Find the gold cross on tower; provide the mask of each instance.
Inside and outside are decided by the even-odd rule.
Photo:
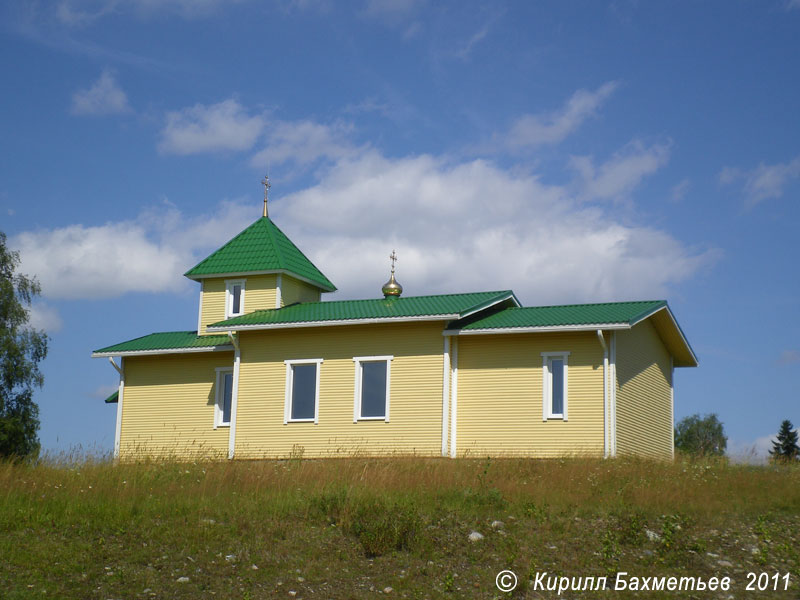
[[[391,269],[392,275],[395,271],[395,264],[397,260],[397,258],[395,250],[394,249],[392,253],[389,257],[392,263]]]
[[[261,182],[264,187],[264,200],[263,217],[268,217],[268,192],[271,186],[268,175],[267,174]]]

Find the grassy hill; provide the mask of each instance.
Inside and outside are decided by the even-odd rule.
[[[0,597],[5,598],[417,598],[800,598],[800,467],[732,466],[722,462],[677,462],[672,464],[626,460],[420,459],[352,459],[118,464],[107,462],[0,464]],[[730,591],[614,592],[615,572],[640,577],[731,577]],[[606,591],[566,591],[560,596],[536,585],[537,577],[608,577]],[[512,593],[499,592],[494,577],[505,568],[514,571],[519,583]],[[469,541],[474,531],[484,538]],[[755,591],[745,590],[753,578]]]

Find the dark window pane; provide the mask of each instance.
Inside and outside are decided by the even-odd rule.
[[[315,404],[316,386],[317,364],[304,364],[302,365],[292,365],[292,388],[291,419],[313,419],[315,416]]]
[[[240,285],[234,285],[232,288],[232,314],[239,314],[241,311],[241,292],[242,290]]]
[[[373,362],[361,362],[362,373],[361,390],[361,417],[385,417],[386,413],[386,387],[387,365],[386,361],[377,361]]]
[[[552,387],[552,414],[563,414],[564,385],[564,363],[562,359],[552,359],[551,363]]]
[[[223,423],[230,423],[231,415],[232,393],[233,375],[230,373],[225,373],[223,376],[223,418],[222,416]]]

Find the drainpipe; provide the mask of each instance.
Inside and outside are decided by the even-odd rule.
[[[608,458],[610,454],[610,413],[608,399],[608,348],[606,344],[602,330],[598,329],[596,332],[597,336],[603,350],[603,395],[604,417],[604,457]]]
[[[119,383],[116,421],[115,432],[114,459],[119,459],[120,452],[121,432],[124,386],[124,358],[120,356],[120,365],[118,366],[112,357],[109,357],[109,361],[119,374],[120,378]]]
[[[235,349],[233,377],[231,409],[231,418],[229,436],[229,443],[228,458],[233,460],[234,456],[236,430],[236,424],[238,401],[238,391],[240,367],[240,348],[238,339],[234,333],[230,331],[226,333]]]

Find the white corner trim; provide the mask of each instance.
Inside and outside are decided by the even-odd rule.
[[[671,429],[671,438],[672,442],[671,447],[671,457],[673,460],[675,455],[674,438],[674,431],[675,427],[674,418],[674,359],[670,354],[670,407]]]
[[[391,371],[391,363],[394,358],[394,355],[378,355],[374,356],[365,356],[353,357],[355,369],[354,396],[354,423],[361,421],[379,421],[390,422],[390,393]],[[360,364],[364,362],[386,362],[386,368],[385,407],[385,412],[384,416],[370,417],[365,417],[361,415],[362,369]]]
[[[609,407],[610,396],[609,391],[609,361],[608,346],[605,340],[602,329],[598,329],[596,333],[603,352],[603,419],[604,441],[604,458],[608,458],[610,446]]]
[[[451,365],[451,390],[450,415],[451,419],[450,430],[450,458],[456,458],[457,454],[457,421],[458,395],[457,391],[458,379],[458,339],[454,338],[452,342],[452,347],[451,352],[452,356]]]
[[[202,321],[203,301],[203,294],[204,284],[201,280],[201,286],[199,296],[198,317],[197,334],[201,336],[202,330],[202,325],[203,325]]]
[[[114,458],[118,459],[120,455],[121,439],[121,431],[123,412],[124,382],[124,358],[120,357],[120,366],[118,367],[112,362],[119,372],[119,379],[118,396],[115,433]]]
[[[229,443],[228,458],[233,460],[235,452],[236,431],[238,407],[238,392],[240,373],[241,353],[237,343],[234,356],[232,391],[231,408],[231,416],[229,436]]]
[[[443,457],[447,456],[448,449],[447,446],[448,442],[449,398],[450,352],[450,337],[444,337],[443,360],[443,375],[442,398],[442,429],[441,452]]]
[[[617,426],[616,393],[617,382],[616,365],[616,358],[617,336],[616,332],[612,332],[611,336],[609,365],[610,381],[610,439],[611,443],[610,448],[612,457],[617,456]]]
[[[275,308],[277,309],[281,308],[282,304],[282,273],[278,273],[276,279],[276,303]]]
[[[284,425],[291,423],[312,422],[317,425],[319,421],[319,407],[320,399],[319,395],[320,389],[320,377],[321,365],[325,360],[321,358],[313,359],[295,359],[283,360],[286,367]],[[315,409],[313,418],[291,419],[291,411],[293,387],[293,372],[292,367],[296,365],[307,365],[310,364],[316,364],[315,389]]]

